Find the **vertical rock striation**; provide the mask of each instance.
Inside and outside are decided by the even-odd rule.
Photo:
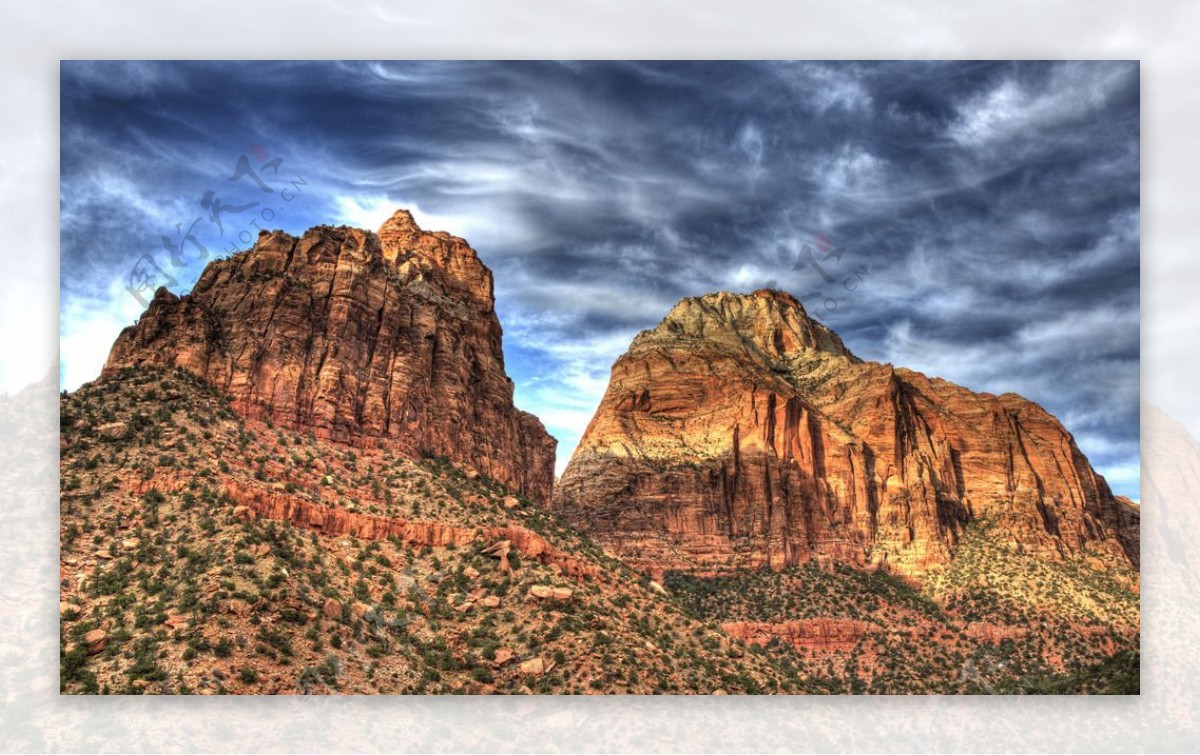
[[[420,230],[407,210],[399,210],[377,233],[341,226],[312,228],[298,238],[279,231],[262,233],[252,249],[209,264],[189,295],[178,297],[161,288],[137,324],[123,330],[112,349],[101,377],[138,366],[179,367],[201,376],[226,394],[240,413],[329,440],[359,445],[391,444],[410,456],[425,453],[448,456],[542,502],[550,500],[556,443],[537,418],[514,407],[513,386],[504,368],[501,326],[495,313],[492,274],[463,238]]]
[[[1137,509],[1117,501],[1059,422],[1039,406],[1014,394],[978,394],[940,379],[855,358],[832,331],[808,317],[800,304],[787,293],[763,290],[747,296],[719,293],[681,301],[656,328],[641,333],[614,366],[607,392],[555,491],[555,508],[626,559],[647,569],[782,568],[816,558],[884,568],[916,577],[950,560],[964,525],[975,517],[993,521],[1019,548],[1054,558],[1086,549],[1100,551],[1137,565]]]

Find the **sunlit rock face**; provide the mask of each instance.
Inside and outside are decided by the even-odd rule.
[[[1024,551],[1050,558],[1096,549],[1122,562],[1137,564],[1138,507],[1115,498],[1060,423],[1041,407],[1015,394],[984,395],[906,369],[858,360],[832,331],[808,317],[800,303],[786,293],[765,290],[746,295],[720,293],[682,300],[656,328],[641,333],[614,366],[605,396],[555,490],[555,508],[621,557],[648,570],[785,567],[814,559],[835,560],[917,577],[950,561],[964,526],[973,519],[987,519]]]

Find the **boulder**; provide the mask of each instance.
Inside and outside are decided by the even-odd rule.
[[[85,634],[83,638],[83,644],[88,655],[94,655],[99,653],[106,647],[108,639],[108,635],[106,631],[102,629],[93,629]]]
[[[515,655],[514,651],[510,648],[506,647],[500,647],[495,652],[493,663],[497,667],[505,665],[513,659]]]
[[[103,438],[111,440],[124,439],[128,433],[128,425],[124,422],[118,421],[104,424],[97,427],[98,434]]]

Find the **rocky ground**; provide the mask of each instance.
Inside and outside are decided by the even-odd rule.
[[[923,593],[898,578],[833,565],[713,575],[668,573],[665,588],[630,570],[545,510],[471,469],[438,457],[413,461],[381,449],[351,449],[237,416],[219,393],[185,373],[145,369],[87,386],[62,398],[61,686],[68,693],[577,693],[950,692],[1001,689],[1115,691],[1100,674],[1122,675],[1120,664],[1137,652],[1136,578],[1117,579],[1083,561],[1060,570],[1011,554],[1012,569],[999,570],[984,529],[947,574]],[[1058,597],[1057,619],[1032,607],[1041,594]],[[1090,595],[1121,597],[1121,602],[1090,600]]]
[[[472,471],[435,457],[416,462],[382,450],[354,450],[239,417],[217,392],[184,372],[128,371],[62,398],[61,689],[71,693],[683,693],[793,691],[778,667],[712,625],[689,617],[682,607],[527,500]],[[243,502],[256,497],[264,501],[292,500],[327,507],[334,514],[316,522],[275,520]],[[429,526],[329,532],[329,524],[357,516]]]
[[[666,573],[665,585],[693,616],[718,622],[726,632],[764,650],[786,668],[797,657],[807,662],[807,674],[830,692],[902,693],[1137,693],[1139,686],[1140,629],[1137,573],[1088,556],[1048,563],[997,544],[993,526],[982,523],[971,527],[954,562],[922,588],[901,577],[831,563],[823,566],[815,562],[783,571],[741,571],[723,574]]]
[[[401,209],[376,232],[320,225],[299,236],[264,231],[251,249],[212,261],[185,297],[160,289],[137,323],[121,332],[97,381],[61,397],[61,688],[70,693],[638,693],[1126,691],[1138,687],[1138,507],[1114,497],[1057,420],[1020,396],[980,394],[906,370],[862,361],[786,292],[716,293],[680,302],[658,327],[639,335],[616,365],[602,404],[560,481],[553,481],[555,442],[538,419],[514,406],[490,271],[464,239],[421,228]]]

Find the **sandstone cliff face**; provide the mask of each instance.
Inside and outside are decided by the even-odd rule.
[[[268,491],[233,480],[223,482],[224,492],[232,497],[248,514],[307,528],[326,536],[348,535],[359,539],[378,540],[393,538],[408,546],[444,547],[448,545],[463,546],[476,542],[507,543],[502,553],[507,554],[509,546],[521,555],[556,567],[560,573],[581,579],[597,575],[600,571],[595,565],[561,551],[540,535],[525,527],[512,523],[503,526],[471,527],[434,521],[414,521],[378,515],[350,512],[343,508],[313,502],[303,498],[276,491]]]
[[[391,444],[411,455],[430,453],[450,457],[543,502],[550,500],[556,442],[535,417],[513,407],[513,386],[505,372],[499,322],[495,313],[491,273],[465,241],[445,233],[422,232],[408,212],[400,209],[377,233],[345,227],[316,227],[297,238],[282,232],[262,233],[253,249],[209,264],[190,294],[180,298],[161,288],[137,324],[124,330],[115,342],[101,377],[139,366],[179,367],[199,375],[225,393],[239,412],[325,439],[359,445]]]
[[[915,577],[950,560],[962,528],[975,517],[994,521],[1020,548],[1054,557],[1090,548],[1137,565],[1137,511],[1118,503],[1060,423],[1037,405],[1016,395],[977,394],[942,380],[854,357],[831,330],[808,318],[800,304],[784,292],[760,291],[751,295],[715,294],[681,301],[657,328],[641,333],[614,366],[608,391],[555,491],[555,508],[627,560],[652,571],[733,566],[782,568],[818,557],[885,568]]]

